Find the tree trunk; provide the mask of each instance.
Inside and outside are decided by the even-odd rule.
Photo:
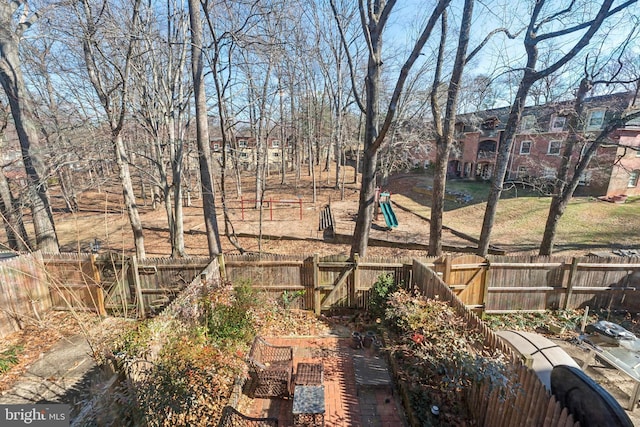
[[[279,102],[280,124],[280,147],[279,145],[280,153],[280,169],[281,179],[280,184],[282,185],[286,184],[286,155],[285,146],[286,148],[285,137],[286,139],[285,130],[284,109],[282,91],[285,89],[281,87],[279,95]],[[291,98],[294,94],[290,94]]]
[[[450,145],[443,141],[444,138],[436,138],[436,158],[434,164],[434,171],[432,195],[430,220],[429,247],[429,255],[434,256],[440,256],[442,253],[442,235],[443,217],[448,157],[450,150]]]
[[[38,133],[33,122],[33,116],[29,102],[29,95],[26,90],[20,66],[18,51],[19,36],[11,32],[12,6],[3,2],[4,6],[0,6],[0,50],[0,82],[7,96],[20,144],[23,162],[27,176],[32,215],[33,219],[37,248],[47,253],[59,253],[59,246],[52,213],[47,192],[47,183],[41,176],[43,169],[33,151],[38,147],[39,143]]]
[[[181,139],[176,141],[175,137],[170,137],[175,145],[175,153],[172,162],[172,180],[173,192],[174,216],[172,238],[172,257],[185,257],[186,255],[184,236],[183,195],[182,186],[182,173],[183,151],[184,145]]]
[[[375,187],[377,156],[377,152],[372,153],[365,151],[363,158],[362,179],[359,201],[359,205],[351,250],[351,256],[358,254],[364,257],[367,251],[368,241],[373,214],[375,197]]]
[[[28,236],[22,218],[22,212],[19,205],[11,193],[8,181],[0,168],[0,213],[2,214],[9,248],[16,251],[30,251]]]
[[[379,105],[381,62],[381,53],[382,43],[380,29],[376,21],[372,20],[368,24],[371,41],[367,75],[365,80],[366,100],[364,147],[361,190],[360,189],[359,204],[355,229],[350,253],[352,258],[357,254],[364,258],[366,254],[374,207],[378,150],[372,147],[378,136]]]
[[[579,138],[578,132],[583,128],[583,123],[582,119],[584,110],[584,100],[587,94],[592,88],[591,82],[587,78],[583,78],[580,83],[574,104],[574,110],[568,121],[568,128],[569,132],[566,140],[560,167],[554,188],[554,192],[550,206],[539,251],[539,255],[551,256],[552,252],[558,224],[571,198],[579,180],[579,175],[570,177],[569,173],[572,155],[578,144]],[[575,177],[575,185],[572,185]]]
[[[446,187],[446,178],[449,156],[453,144],[457,105],[463,72],[466,64],[466,55],[469,39],[474,0],[465,0],[463,15],[459,36],[456,56],[451,77],[448,85],[444,124],[443,128],[436,122],[435,127],[439,135],[436,139],[437,152],[434,176],[430,227],[429,252],[431,256],[440,256],[442,252],[442,234],[444,203]],[[443,28],[438,63],[442,65],[444,54],[447,15],[446,10],[442,15],[442,24]],[[437,109],[437,89],[439,85],[440,73],[438,67],[431,99],[433,109]],[[440,115],[434,110],[434,118],[439,121]]]
[[[490,242],[490,235],[494,224],[497,207],[502,192],[514,138],[516,133],[525,104],[526,97],[534,81],[532,77],[532,73],[527,69],[524,76],[519,85],[515,100],[511,107],[508,120],[505,129],[500,137],[495,168],[484,216],[483,222],[477,254],[485,257],[488,253]]]
[[[208,246],[209,256],[214,257],[222,252],[216,215],[215,198],[212,173],[209,133],[208,127],[206,97],[202,58],[203,32],[200,8],[200,2],[196,0],[189,0],[189,8],[192,42],[191,50],[192,56],[192,69],[194,85],[194,94],[196,110],[196,121],[198,152],[201,186],[202,190],[203,208]]]
[[[113,146],[117,164],[119,169],[119,176],[123,192],[123,199],[130,223],[132,229],[137,258],[140,260],[146,258],[144,243],[143,229],[137,206],[129,167],[129,163],[127,154],[123,139],[120,133],[116,133],[113,137]]]

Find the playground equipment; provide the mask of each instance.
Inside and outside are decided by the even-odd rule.
[[[269,220],[273,222],[273,218],[274,206],[277,204],[276,210],[281,208],[288,209],[293,206],[297,205],[299,212],[299,219],[302,220],[303,218],[303,199],[299,197],[296,199],[275,199],[269,198],[262,201],[264,207],[268,208],[269,216]],[[242,196],[240,201],[241,205],[241,218],[244,222],[245,218],[245,202],[251,206],[256,205],[256,200],[249,199],[245,199]]]
[[[378,188],[376,193],[379,204],[380,210],[381,210],[386,224],[389,229],[398,227],[398,221],[396,216],[392,208],[390,201],[391,196],[389,192],[384,192],[380,193]]]

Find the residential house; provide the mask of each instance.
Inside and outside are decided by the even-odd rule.
[[[257,143],[256,138],[238,135],[226,148],[228,159],[227,167],[230,168],[234,166],[233,160],[237,160],[237,166],[244,170],[254,170],[256,166],[257,150]],[[285,153],[287,165],[290,166],[291,160],[289,142],[284,142],[288,145],[283,148],[282,141],[277,138],[267,138],[267,160],[268,169],[278,171],[282,161],[282,153]],[[222,161],[222,147],[223,143],[221,138],[215,138],[210,142],[212,153],[220,163]]]
[[[556,176],[568,130],[568,119],[573,109],[573,101],[569,101],[536,106],[526,107],[522,116],[519,130],[514,139],[506,179],[510,181],[522,181],[551,182]],[[599,147],[596,155],[581,178],[581,182],[576,195],[640,195],[638,183],[640,176],[640,119],[634,119],[608,137],[608,142]],[[456,143],[449,160],[448,175],[454,177],[489,180],[493,176],[500,138],[508,118],[509,107],[459,115],[456,124]],[[615,114],[628,114],[640,108],[632,93],[618,93],[588,98],[585,102],[584,128],[580,130],[580,135],[586,141],[592,140]],[[586,144],[581,144],[582,149],[572,154],[573,165],[586,148]]]

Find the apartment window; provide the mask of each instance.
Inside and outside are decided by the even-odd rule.
[[[555,180],[557,176],[557,169],[552,167],[544,166],[543,165],[540,175],[543,179],[548,180]]]
[[[559,155],[562,143],[562,141],[549,141],[548,152],[547,154],[552,155]]]
[[[604,123],[605,114],[605,110],[594,110],[589,113],[587,124],[587,129],[589,130],[600,129]]]
[[[239,140],[238,143],[238,147],[241,148],[247,148],[248,144],[247,145],[247,140]]]
[[[275,152],[271,154],[274,156],[272,157],[280,157],[280,152]]]
[[[566,121],[566,117],[560,117],[556,116],[552,118],[551,125],[551,131],[562,131],[564,128]]]
[[[526,155],[530,154],[531,151],[532,141],[522,141],[521,143],[520,150],[520,154]]]
[[[528,170],[526,166],[518,166],[517,173],[517,178],[523,178],[528,176]]]
[[[589,172],[584,172],[580,175],[578,185],[583,186],[585,186],[589,184],[591,177],[591,173]]]
[[[496,117],[491,117],[487,119],[481,124],[481,128],[484,130],[494,130],[497,126],[499,122],[498,118]]]
[[[248,158],[248,153],[244,152],[241,152],[240,154],[240,158]]]
[[[636,118],[629,120],[625,125],[625,127],[636,127],[640,126],[640,117],[636,117]],[[624,115],[634,114],[639,112],[640,110],[636,109],[634,109],[629,111]]]
[[[279,148],[280,146],[280,141],[278,140],[273,140],[271,143],[272,148]]]
[[[220,149],[220,145],[218,143],[214,143],[213,145],[213,149],[216,151],[219,151]]]
[[[534,129],[536,122],[535,117],[532,115],[527,115],[523,117],[522,116],[520,127],[521,131],[530,131]]]
[[[635,187],[637,186],[640,175],[640,170],[635,170],[630,173],[628,184],[628,187]]]

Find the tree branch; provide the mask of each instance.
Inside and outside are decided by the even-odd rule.
[[[537,25],[536,25],[534,29],[536,33],[540,28],[543,25],[547,23],[552,21],[558,17],[564,14],[569,13],[575,4],[575,0],[572,0],[568,7],[563,10],[556,13],[540,21],[541,22]]]
[[[361,100],[356,88],[355,75],[355,69],[353,65],[353,61],[349,50],[344,31],[334,0],[330,0],[330,4],[333,12],[334,18],[336,21],[340,35],[341,41],[344,47],[350,72],[350,76],[352,87],[352,91],[355,100],[360,110],[364,113],[366,110],[364,105]]]
[[[576,56],[584,47],[588,45],[591,39],[599,29],[603,21],[612,13],[609,10],[614,0],[604,0],[600,9],[595,19],[591,21],[591,24],[588,31],[584,34],[571,50],[555,63],[547,68],[538,72],[535,72],[535,79],[538,80],[543,78],[555,72]],[[635,2],[638,0],[630,0],[623,4],[627,6]],[[534,46],[542,39],[536,38]],[[616,8],[618,11],[622,9]]]
[[[440,16],[449,5],[452,0],[439,0],[428,21],[426,27],[417,41],[410,55],[402,68],[390,101],[385,120],[375,140],[369,149],[373,152],[378,150],[394,118],[397,107],[398,101],[400,97],[409,72],[420,54],[422,49],[429,38]]]
[[[372,57],[375,54],[373,48],[370,31],[369,30],[367,18],[365,13],[364,6],[361,0],[359,2],[359,11],[361,24],[365,38],[369,53]],[[330,0],[332,5],[334,0]]]
[[[632,4],[636,3],[639,0],[629,0],[612,9],[603,17],[599,19],[600,11],[598,14],[593,20],[582,23],[577,25],[573,27],[565,28],[565,29],[537,36],[536,38],[538,42],[544,40],[558,37],[572,33],[588,27],[594,23],[599,20],[601,21],[610,16],[624,9]],[[611,2],[603,2],[603,8],[606,3],[613,3]]]
[[[481,43],[470,52],[467,56],[465,62],[471,61],[474,56],[480,52],[480,51],[488,42],[494,35],[501,32],[505,34],[509,39],[515,39],[518,35],[524,31],[524,29],[520,30],[514,34],[511,34],[507,28],[502,27],[502,28],[495,29],[488,34]]]
[[[380,28],[384,28],[391,12],[395,5],[396,1],[397,0],[388,0],[383,9],[380,15],[379,22],[378,20],[378,25]]]
[[[441,34],[436,65],[434,72],[434,78],[430,95],[430,101],[434,125],[434,130],[438,139],[443,138],[442,117],[441,110],[438,104],[438,91],[441,81],[442,67],[444,60],[444,52],[446,44],[447,22],[447,12],[446,10],[442,13],[441,20]]]

